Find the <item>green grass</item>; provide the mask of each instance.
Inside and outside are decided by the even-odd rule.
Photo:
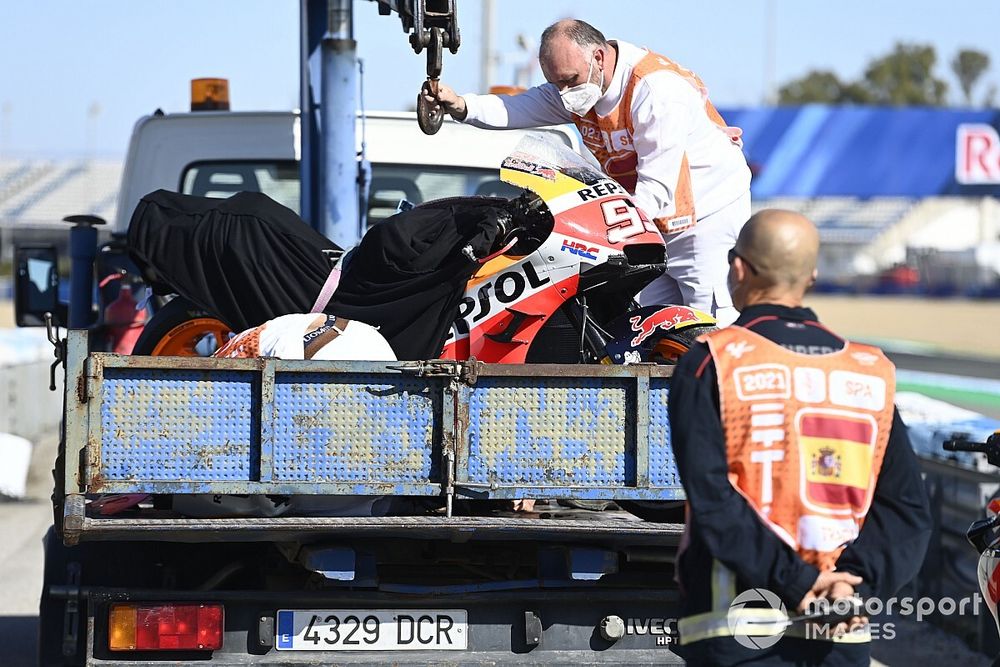
[[[899,382],[897,386],[897,391],[911,391],[954,404],[959,404],[971,409],[984,408],[996,411],[1000,409],[1000,395],[993,393],[956,389],[924,384]]]

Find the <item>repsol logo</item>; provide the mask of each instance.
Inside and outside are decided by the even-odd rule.
[[[576,191],[582,201],[594,200],[604,196],[615,195],[627,195],[626,190],[616,183],[610,181],[606,181],[587,188]]]
[[[474,324],[485,319],[501,306],[515,302],[528,290],[533,291],[552,281],[549,277],[539,277],[535,268],[530,262],[526,262],[517,269],[499,274],[494,280],[483,283],[478,289],[475,297],[465,295],[459,306],[459,316],[455,323],[460,333],[468,333],[468,320],[469,316]]]

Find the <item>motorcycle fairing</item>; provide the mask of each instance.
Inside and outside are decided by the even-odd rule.
[[[580,274],[565,267],[546,272],[537,252],[532,254],[492,279],[483,279],[471,286],[459,306],[459,315],[449,332],[441,358],[465,359],[471,356],[501,363],[523,363],[533,338],[552,313],[559,309],[570,295],[576,294]]]
[[[1000,624],[1000,617],[998,617],[998,603],[1000,603],[1000,551],[995,548],[989,548],[981,554],[978,563],[978,578],[981,592],[988,608],[996,623]]]
[[[500,174],[502,181],[534,192],[543,201],[552,225],[546,236],[523,257],[515,253],[523,244],[514,243],[512,251],[487,259],[467,284],[457,318],[446,339],[443,357],[460,359],[472,356],[493,362],[524,363],[533,339],[545,323],[570,299],[586,289],[595,310],[603,318],[613,318],[619,308],[626,309],[634,294],[663,270],[664,243],[661,235],[645,214],[635,206],[627,190],[564,146],[528,138],[502,164]]]
[[[663,245],[662,236],[643,211],[634,205],[628,192],[619,183],[583,167],[557,167],[531,162],[532,157],[525,154],[516,154],[519,166],[530,164],[534,166],[536,172],[501,166],[501,180],[532,191],[545,201],[555,222],[552,235],[587,246],[596,263],[612,254],[620,254],[626,245],[651,243]],[[537,172],[555,171],[555,177],[540,176]]]

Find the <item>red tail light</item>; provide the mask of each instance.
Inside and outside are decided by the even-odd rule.
[[[165,604],[157,605],[113,604],[109,614],[109,648],[113,651],[144,650],[216,650],[222,648],[223,636],[224,614],[222,605],[191,604]]]

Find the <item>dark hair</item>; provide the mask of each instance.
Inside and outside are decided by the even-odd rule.
[[[583,21],[575,19],[566,19],[553,24],[546,28],[542,33],[539,52],[540,57],[546,57],[550,51],[552,38],[563,34],[582,48],[604,46],[607,42],[605,36],[593,26]]]

